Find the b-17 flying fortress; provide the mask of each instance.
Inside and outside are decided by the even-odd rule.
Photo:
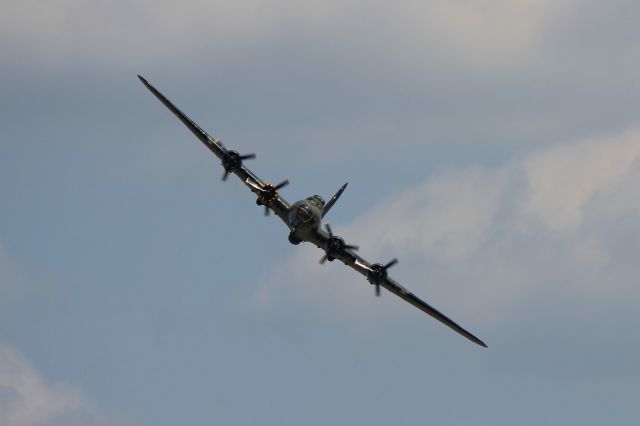
[[[286,224],[289,230],[289,240],[293,245],[308,242],[319,248],[325,253],[319,262],[338,260],[365,276],[369,283],[374,286],[376,295],[380,297],[381,287],[396,295],[480,346],[487,347],[485,343],[389,277],[388,270],[399,261],[394,259],[385,264],[368,262],[357,254],[358,247],[347,243],[340,237],[334,234],[329,224],[323,223],[323,219],[341,196],[347,185],[346,182],[327,203],[318,194],[290,204],[280,195],[279,190],[288,184],[287,180],[275,185],[265,182],[244,166],[243,161],[255,158],[255,154],[240,155],[237,151],[227,149],[219,140],[212,137],[188,117],[144,78],[138,75],[142,82],[168,109],[172,111],[201,142],[221,160],[224,171],[222,178],[223,182],[233,173],[257,196],[256,203],[264,208],[264,214],[268,216],[271,211]]]

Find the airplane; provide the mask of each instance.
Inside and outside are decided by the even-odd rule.
[[[347,244],[343,238],[334,234],[329,223],[323,223],[323,219],[338,200],[347,186],[346,182],[327,203],[320,195],[314,195],[303,200],[290,204],[280,195],[279,190],[290,183],[287,179],[275,185],[262,180],[244,165],[244,161],[256,158],[255,154],[243,154],[226,148],[219,139],[212,137],[187,116],[144,78],[138,74],[140,80],[150,92],[172,112],[201,142],[221,160],[223,170],[222,181],[226,181],[231,174],[236,175],[256,196],[256,204],[264,207],[264,215],[268,216],[271,211],[289,227],[289,242],[295,245],[305,242],[311,243],[324,251],[324,255],[320,260],[320,264],[337,259],[366,277],[369,283],[375,287],[375,296],[380,296],[382,287],[406,301],[471,341],[483,347],[488,347],[485,343],[439,311],[412,293],[388,276],[388,270],[399,261],[395,258],[385,264],[368,262],[357,254],[358,246]]]

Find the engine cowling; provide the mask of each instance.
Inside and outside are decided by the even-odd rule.
[[[241,155],[235,150],[227,150],[225,154],[222,159],[222,165],[225,171],[221,180],[225,181],[229,175],[238,169],[242,167],[243,160],[252,159],[256,157],[256,155],[252,153],[251,154]]]
[[[388,276],[387,268],[383,265],[379,263],[371,265],[370,270],[367,277],[371,284],[379,284],[385,280]]]
[[[329,224],[326,222],[325,227],[329,236],[325,243],[325,255],[321,258],[320,263],[323,264],[327,260],[331,261],[340,256],[345,255],[346,250],[358,250],[358,246],[346,244],[344,240],[339,237],[334,235]]]
[[[240,155],[237,151],[229,150],[222,160],[223,168],[227,171],[231,172],[235,170],[241,166],[242,162]]]
[[[398,262],[397,258],[395,258],[389,262],[385,265],[377,263],[370,265],[369,270],[367,274],[367,278],[370,283],[375,286],[376,296],[380,296],[380,286],[384,284],[385,280],[388,278],[388,274],[387,270]]]
[[[329,256],[332,254],[339,254],[343,252],[346,246],[345,242],[342,238],[335,236],[331,236],[327,241],[325,247],[325,251]]]

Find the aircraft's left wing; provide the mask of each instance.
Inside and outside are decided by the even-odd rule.
[[[391,278],[387,276],[385,271],[385,277],[379,283],[379,285],[401,298],[463,336],[475,343],[486,348],[486,344],[471,333],[466,330],[441,312],[426,302],[421,299]],[[352,267],[357,270],[368,275],[372,269],[372,265],[355,255],[357,259]],[[391,264],[398,262],[395,259]]]
[[[340,261],[367,277],[370,283],[379,285],[422,311],[463,336],[475,343],[486,348],[487,346],[484,342],[465,329],[441,312],[417,296],[388,276],[386,270],[398,261],[395,259],[385,266],[377,265],[384,267],[384,272],[378,281],[372,282],[372,273],[376,265],[369,263],[357,254],[352,249],[346,249],[339,253],[333,253],[331,256]],[[310,242],[325,251],[328,241],[333,236],[321,229],[316,235]]]
[[[441,312],[424,301],[390,278],[386,278],[380,285],[401,298],[419,309],[463,336],[477,344],[486,348],[487,346],[485,343],[459,325]]]

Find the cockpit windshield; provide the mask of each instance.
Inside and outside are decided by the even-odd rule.
[[[319,195],[315,195],[313,196],[308,198],[307,200],[312,203],[317,207],[321,209],[324,207],[325,203],[324,199]]]
[[[313,216],[313,215],[309,206],[303,204],[297,207],[296,214],[297,218],[302,222],[308,222],[312,220]]]

